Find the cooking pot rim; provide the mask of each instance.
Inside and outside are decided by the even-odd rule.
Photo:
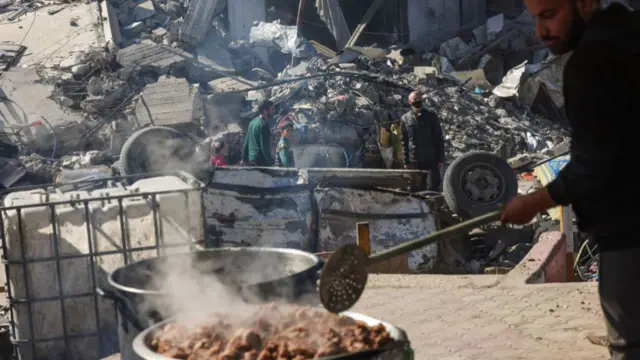
[[[108,282],[111,287],[120,292],[144,295],[163,295],[164,291],[135,288],[121,284],[115,280],[116,274],[140,263],[155,261],[162,258],[168,258],[176,256],[185,256],[190,254],[193,256],[198,253],[221,253],[228,252],[267,253],[265,252],[285,254],[296,256],[304,257],[310,260],[310,265],[306,268],[289,275],[284,276],[267,281],[257,282],[244,284],[243,286],[252,286],[279,281],[311,271],[318,271],[324,263],[317,255],[302,250],[286,248],[252,247],[236,247],[232,248],[205,249],[192,252],[179,253],[167,255],[163,255],[152,258],[140,260],[117,269],[108,275]]]
[[[132,343],[132,347],[135,353],[144,360],[177,360],[157,353],[150,349],[147,344],[146,339],[150,334],[165,325],[176,321],[176,318],[174,317],[152,325],[137,335]],[[362,321],[371,326],[378,324],[382,324],[387,330],[393,339],[399,342],[408,349],[410,347],[410,343],[406,333],[404,330],[384,321],[376,319],[366,315],[354,312],[344,312],[339,314],[357,320]],[[344,358],[354,355],[353,353],[349,354],[343,354]],[[330,359],[340,358],[341,356],[331,357]]]

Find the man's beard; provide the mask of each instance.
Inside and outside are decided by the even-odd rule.
[[[580,13],[578,9],[577,4],[574,3],[574,9],[573,20],[569,26],[566,38],[564,41],[555,43],[554,45],[549,46],[550,51],[555,55],[561,55],[569,52],[575,49],[579,44],[581,40],[583,34],[587,26],[586,22]]]

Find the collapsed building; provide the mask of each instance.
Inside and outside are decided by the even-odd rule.
[[[184,140],[207,153],[210,142],[222,138],[229,146],[229,163],[239,161],[245,126],[255,114],[255,104],[265,98],[277,103],[278,115],[272,126],[285,117],[295,122],[296,163],[301,167],[355,167],[384,168],[390,165],[388,149],[381,143],[381,133],[408,111],[407,94],[417,88],[425,94],[425,104],[437,112],[443,125],[448,161],[474,150],[490,151],[507,160],[514,169],[523,169],[537,161],[565,151],[568,137],[562,104],[561,74],[564,58],[553,58],[536,40],[533,21],[520,4],[434,1],[370,1],[359,3],[335,0],[301,1],[227,0],[156,1],[108,0],[96,3],[55,2],[32,6],[11,0],[0,2],[0,19],[10,30],[0,34],[0,117],[2,123],[0,184],[5,187],[124,175],[202,165],[189,161],[194,151],[178,154],[172,149]]]
[[[561,119],[541,115],[561,112],[561,99],[548,106],[537,106],[545,96],[559,86],[557,79],[545,80],[523,61],[531,61],[540,72],[548,71],[541,61],[549,54],[536,47],[531,22],[524,13],[511,20],[500,14],[487,19],[487,7],[453,7],[446,2],[425,4],[409,1],[392,11],[388,2],[376,1],[355,7],[339,1],[296,2],[238,1],[137,1],[112,0],[92,6],[85,4],[81,15],[77,4],[37,8],[22,6],[17,1],[4,6],[5,21],[27,21],[45,13],[52,19],[60,19],[76,32],[91,24],[86,13],[100,15],[102,25],[91,40],[70,48],[64,57],[50,54],[23,64],[22,68],[11,68],[17,61],[8,63],[5,78],[26,77],[54,86],[46,101],[54,101],[72,121],[62,121],[50,130],[45,124],[11,135],[37,153],[47,153],[55,148],[54,158],[79,151],[96,150],[108,152],[106,159],[117,159],[131,133],[148,126],[166,126],[193,134],[200,139],[214,136],[225,137],[230,146],[232,162],[239,157],[243,129],[253,114],[253,104],[268,97],[278,104],[279,117],[290,117],[296,121],[299,145],[320,144],[333,146],[338,159],[331,166],[385,167],[378,142],[381,128],[397,120],[408,108],[405,98],[411,89],[421,89],[426,95],[428,105],[439,113],[446,136],[449,159],[471,150],[497,151],[506,158],[525,153],[552,153],[551,149],[565,139]],[[423,12],[435,19],[428,26],[414,17]],[[374,42],[385,46],[354,46]],[[312,20],[296,21],[295,10],[303,18]]]

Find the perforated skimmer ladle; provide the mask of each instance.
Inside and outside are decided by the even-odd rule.
[[[424,237],[406,242],[368,257],[364,251],[357,245],[351,244],[338,248],[324,265],[320,275],[318,290],[321,302],[328,311],[335,313],[346,311],[357,303],[366,285],[368,277],[368,267],[372,264],[412,251],[430,244],[456,235],[465,234],[478,227],[495,222],[500,219],[501,209],[472,219],[430,234]]]

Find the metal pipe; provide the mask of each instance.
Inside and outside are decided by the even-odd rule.
[[[300,29],[300,25],[301,21],[302,13],[304,6],[304,0],[299,0],[299,4],[297,16],[296,21],[296,25],[297,33],[299,34]],[[295,57],[295,56],[296,55],[292,54],[291,61],[292,67]]]

